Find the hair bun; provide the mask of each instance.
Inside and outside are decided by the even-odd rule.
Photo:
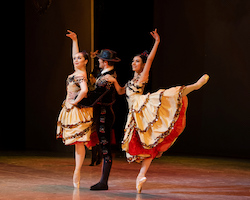
[[[148,51],[146,49],[144,52],[138,55],[139,56],[141,57],[143,63],[146,63],[148,55]]]
[[[141,56],[143,56],[148,57],[148,53],[149,53],[146,49],[142,54],[141,52]]]
[[[86,50],[83,50],[82,53],[88,56],[89,56],[89,55]]]

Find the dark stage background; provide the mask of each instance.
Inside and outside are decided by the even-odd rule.
[[[250,0],[195,0],[113,1],[95,0],[95,49],[109,48],[117,51],[118,55],[122,61],[116,66],[119,82],[123,85],[132,77],[131,62],[134,55],[152,47],[153,41],[149,33],[156,26],[161,37],[161,43],[152,67],[149,85],[148,89],[152,91],[173,86],[193,83],[204,73],[208,73],[211,78],[208,84],[204,88],[189,95],[189,106],[187,114],[187,127],[175,144],[168,153],[184,153],[202,155],[217,155],[243,157],[250,157],[250,144],[249,118],[250,62]],[[65,36],[67,29],[71,29],[79,35],[80,49],[90,51],[90,1],[75,0],[53,1],[44,14],[38,14],[32,1],[26,0],[25,9],[25,94],[25,132],[15,132],[11,137],[14,145],[2,145],[0,149],[9,150],[28,150],[59,151],[63,152],[72,151],[72,147],[65,147],[60,140],[56,141],[55,136],[57,118],[60,110],[60,106],[65,97],[65,79],[73,70],[71,59],[71,40]],[[115,128],[118,144],[122,138],[126,116],[126,106],[125,96],[120,96],[115,104],[116,118]]]

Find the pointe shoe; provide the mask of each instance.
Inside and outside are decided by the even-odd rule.
[[[145,183],[147,179],[146,177],[143,177],[139,179],[137,178],[136,182],[136,186],[137,192],[139,195],[141,192],[143,183]]]
[[[205,74],[196,82],[195,86],[196,84],[196,90],[200,89],[201,87],[207,83],[209,79],[209,75]]]
[[[73,184],[75,188],[79,188],[80,186],[80,172],[76,172],[75,174],[74,172],[73,180]]]
[[[78,188],[78,190],[80,186],[80,182],[74,183],[73,181],[74,188]]]

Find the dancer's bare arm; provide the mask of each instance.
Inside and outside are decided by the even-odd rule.
[[[65,35],[68,37],[72,39],[72,58],[73,58],[75,54],[79,52],[78,40],[77,37],[76,33],[73,32],[69,30],[66,30],[69,32]]]
[[[153,30],[155,31],[150,32],[150,33],[155,40],[154,46],[153,47],[148,57],[144,68],[142,72],[141,71],[141,76],[139,80],[139,82],[144,82],[148,79],[149,73],[151,66],[156,54],[158,46],[160,42],[160,37],[158,33],[157,34],[157,29]]]

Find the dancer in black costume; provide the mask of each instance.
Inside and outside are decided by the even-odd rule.
[[[115,116],[112,107],[115,101],[115,89],[113,84],[105,80],[104,76],[108,74],[115,78],[116,78],[116,73],[114,69],[114,64],[120,61],[120,59],[116,57],[116,52],[108,49],[105,49],[100,52],[101,53],[96,55],[99,59],[98,58],[99,64],[99,68],[102,70],[100,75],[97,79],[96,84],[96,89],[88,95],[88,98],[81,101],[80,104],[87,106],[93,105],[94,109],[94,119],[96,123],[96,129],[100,143],[103,155],[103,160],[102,175],[100,180],[96,185],[91,186],[90,190],[108,190],[108,180],[112,164],[111,144],[110,143],[112,127],[113,125]]]

